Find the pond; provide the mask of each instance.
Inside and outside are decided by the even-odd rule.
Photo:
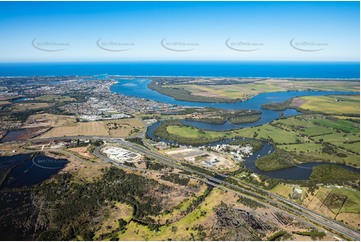
[[[49,178],[53,175],[57,174],[69,161],[65,159],[57,159],[43,155],[27,154],[25,155],[20,155],[12,156],[0,157],[0,167],[3,171],[7,170],[11,172],[9,172],[1,186],[1,188],[18,188],[35,185],[40,183]]]

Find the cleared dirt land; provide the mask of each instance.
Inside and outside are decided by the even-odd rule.
[[[23,127],[26,128],[34,127],[47,126],[53,127],[66,126],[74,125],[76,124],[76,120],[75,116],[65,115],[56,115],[47,113],[44,113],[40,114],[36,114],[29,116]]]
[[[85,147],[79,147],[69,148],[69,150],[76,153],[82,157],[91,159],[95,157],[94,156],[89,150],[90,145],[89,145]]]
[[[84,181],[92,182],[96,179],[99,179],[102,175],[102,169],[109,167],[111,167],[109,163],[95,161],[97,162],[88,163],[84,163],[78,159],[56,152],[46,152],[45,154],[48,156],[58,159],[66,159],[69,161],[66,165],[65,168],[62,169],[61,173],[65,173],[70,172],[73,174],[73,178],[75,182]]]
[[[129,119],[111,120],[104,121],[84,122],[75,123],[71,125],[67,125],[55,127],[40,137],[42,138],[74,136],[101,136],[122,137],[126,137],[130,136],[135,135],[140,132],[144,129],[142,122],[134,118]]]
[[[189,148],[185,149],[181,148],[180,149],[176,149],[164,152],[176,159],[182,159],[197,165],[208,167],[212,169],[223,170],[234,170],[238,168],[235,161],[226,155],[207,151],[196,148]]]
[[[8,101],[4,101],[0,100],[0,105],[6,105],[11,103]]]
[[[39,109],[43,109],[51,106],[47,103],[17,103],[12,106],[11,111],[16,112],[24,111],[28,110]]]

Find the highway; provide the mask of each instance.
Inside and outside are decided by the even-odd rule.
[[[223,175],[221,176],[231,178],[239,182],[256,190],[267,194],[267,197],[260,194],[225,181],[216,178],[197,170],[177,164],[178,161],[169,157],[163,155],[139,145],[126,141],[123,139],[119,139],[107,137],[73,136],[75,137],[64,137],[41,139],[34,139],[37,141],[46,141],[70,139],[92,139],[90,140],[99,139],[105,141],[118,143],[118,144],[134,151],[145,155],[152,158],[156,159],[166,165],[179,169],[190,172],[199,176],[203,177],[202,181],[225,190],[235,193],[241,196],[246,197],[275,210],[286,214],[300,221],[315,227],[320,226],[327,229],[330,234],[334,231],[347,237],[352,240],[356,241],[360,241],[360,233],[356,230],[350,228],[332,219],[319,214],[300,205],[270,192],[257,187],[234,178]],[[125,169],[133,169],[132,167],[124,166],[114,162],[99,153],[99,147],[94,151],[94,155],[106,161],[119,166]],[[140,169],[134,168],[135,171]],[[318,228],[320,230],[325,230],[321,228]]]
[[[186,167],[176,164],[177,160],[164,156],[156,152],[149,150],[144,147],[125,141],[120,141],[119,143],[127,147],[129,147],[140,153],[142,153],[148,156],[159,160],[166,164],[182,170],[185,170],[204,177],[210,181],[215,183],[222,184],[230,188],[234,189],[239,190],[247,194],[251,194],[259,198],[263,198],[268,200],[267,207],[274,206],[274,205],[282,207],[286,209],[290,210],[297,215],[305,218],[315,222],[315,223],[331,229],[335,231],[348,237],[353,240],[359,241],[360,237],[359,232],[352,229],[332,219],[326,217],[308,209],[307,209],[300,205],[280,197],[264,190],[267,194],[280,201],[275,201],[260,195],[255,192],[245,189],[230,183],[213,177],[190,168]],[[289,206],[286,206],[282,203],[285,203]],[[246,194],[242,194],[243,196]],[[254,198],[251,199],[255,200]]]

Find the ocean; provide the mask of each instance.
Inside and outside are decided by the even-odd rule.
[[[74,62],[22,63],[0,63],[0,76],[32,76],[36,75],[40,76],[73,75],[99,75],[103,74],[127,76],[196,76],[219,77],[261,77],[284,78],[336,78],[359,79],[360,75],[360,62],[316,62],[254,61],[159,61],[133,62]]]

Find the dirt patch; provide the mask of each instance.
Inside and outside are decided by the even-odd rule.
[[[56,115],[45,113],[43,114],[36,114],[29,116],[23,127],[29,128],[32,127],[48,126],[52,127],[56,127],[68,125],[75,125],[76,123],[76,119],[74,116],[64,115]]]
[[[104,219],[102,222],[101,227],[96,233],[96,237],[101,235],[102,234],[110,233],[113,230],[119,227],[118,220],[121,219],[126,220],[124,221],[129,221],[132,216],[133,211],[132,207],[126,204],[121,203],[117,203],[113,204],[113,203],[105,207],[104,207],[102,212],[101,213]]]
[[[41,109],[46,108],[51,106],[47,103],[17,103],[13,105],[11,109],[15,112],[25,111],[33,109]]]
[[[309,236],[305,236],[294,234],[292,234],[292,240],[297,241],[315,241]],[[325,237],[323,237],[322,241],[336,241],[336,239],[332,236],[328,234],[326,234]]]
[[[1,101],[0,99],[0,106],[3,105],[11,104],[11,102],[7,101]]]
[[[83,157],[88,158],[94,158],[94,155],[92,153],[88,151],[89,145],[85,147],[81,147],[69,148],[69,150],[74,152],[78,154]]]
[[[180,148],[182,149],[177,149],[164,152],[174,158],[184,160],[188,162],[203,166],[209,168],[219,170],[224,170],[231,171],[237,168],[236,163],[232,158],[226,155],[199,149],[197,148],[185,148],[187,149]]]
[[[337,214],[341,205],[339,206],[334,207],[330,206],[329,202],[331,201],[332,196],[332,192],[328,191],[323,191],[319,190],[313,195],[315,196],[310,196],[305,199],[303,203],[307,208],[312,210],[318,213],[333,219],[335,219],[335,215],[336,216],[336,220],[344,223],[354,227],[355,228],[360,228],[360,214],[354,213],[341,213]]]
[[[290,106],[295,107],[299,107],[303,105],[306,101],[306,100],[299,98],[294,98],[291,103]]]
[[[132,118],[130,119],[125,119],[105,121],[83,122],[77,123],[73,125],[58,126],[54,128],[42,136],[42,138],[58,137],[71,136],[101,136],[122,137],[126,137],[137,134],[144,129],[143,124],[138,119]]]
[[[360,214],[352,213],[341,213],[337,215],[337,220],[341,221],[346,221],[348,225],[353,226],[355,228],[360,229]]]
[[[138,133],[145,128],[141,121],[135,118],[130,118],[132,119],[124,119],[107,121],[103,121],[107,129],[109,135],[113,137],[125,137],[134,135]]]
[[[100,162],[88,163],[84,163],[79,160],[75,158],[59,154],[55,154],[51,152],[46,152],[45,154],[50,157],[57,158],[55,159],[63,158],[61,159],[66,159],[69,161],[65,167],[60,171],[63,172],[69,172],[73,174],[74,176],[74,180],[84,180],[88,182],[90,182],[94,181],[94,179],[101,177],[103,173],[101,170],[103,168],[110,167],[111,165],[107,163]]]

